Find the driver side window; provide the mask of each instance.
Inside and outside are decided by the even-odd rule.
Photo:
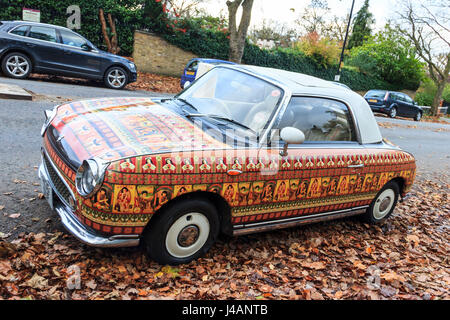
[[[285,127],[294,127],[301,130],[305,136],[305,141],[341,141],[345,142],[352,141],[356,141],[356,135],[352,119],[348,107],[344,104],[334,100],[322,98],[302,97],[293,97],[290,102],[283,116],[278,127],[280,130]]]

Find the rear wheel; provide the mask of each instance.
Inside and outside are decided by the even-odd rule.
[[[420,121],[422,117],[422,112],[418,111],[414,118],[415,121]]]
[[[9,54],[3,59],[2,64],[2,69],[5,75],[12,78],[19,79],[23,79],[27,78],[30,74],[32,69],[32,63],[30,59],[24,54],[15,52]]]
[[[362,217],[364,221],[371,224],[375,224],[383,221],[387,219],[392,213],[395,207],[399,197],[399,187],[397,183],[393,181],[386,184],[379,192],[369,207],[366,212]]]
[[[220,224],[216,208],[208,201],[197,199],[187,199],[175,203],[166,208],[152,219],[149,226],[144,234],[144,242],[149,256],[154,260],[161,264],[169,264],[174,265],[187,263],[204,255],[211,247],[218,237]]]
[[[389,115],[391,118],[395,118],[397,114],[397,111],[396,107],[394,107],[390,110]]]
[[[108,69],[105,75],[105,80],[104,78],[105,84],[106,86],[113,89],[123,89],[128,83],[128,75],[126,71],[123,68],[119,67],[113,67],[109,69]]]

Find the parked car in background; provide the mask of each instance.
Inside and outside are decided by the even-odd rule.
[[[186,263],[205,254],[221,233],[234,236],[289,227],[361,214],[367,223],[380,223],[391,215],[399,198],[406,195],[414,182],[416,165],[412,155],[383,140],[377,123],[367,103],[359,94],[321,79],[282,70],[242,65],[218,65],[173,98],[104,98],[64,104],[46,112],[46,120],[41,132],[43,137],[42,160],[39,171],[43,192],[51,207],[57,211],[67,229],[85,243],[96,246],[113,247],[138,245],[142,240],[151,258],[162,264]]]
[[[403,93],[383,90],[371,90],[366,93],[364,97],[368,103],[373,112],[383,113],[387,115],[392,118],[398,116],[412,118],[416,121],[420,121],[422,117],[423,113],[422,108],[407,95]]]
[[[233,62],[216,59],[196,58],[192,58],[187,64],[181,77],[180,85],[183,89],[189,86],[194,80],[198,78],[209,70],[216,65],[221,64],[227,64],[231,65],[236,64]]]
[[[32,72],[104,81],[106,86],[113,89],[122,89],[129,83],[137,80],[137,73],[134,63],[125,58],[99,50],[88,40],[67,28],[46,24],[21,21],[0,21],[0,60],[3,73],[9,77],[19,79],[26,79]]]

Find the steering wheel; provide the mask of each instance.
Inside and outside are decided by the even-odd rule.
[[[268,111],[270,111],[270,104],[266,103],[266,101],[264,101],[254,105],[248,112],[246,117],[245,118],[243,123],[249,127],[256,131],[260,130],[264,126],[267,121],[267,119],[265,116]]]

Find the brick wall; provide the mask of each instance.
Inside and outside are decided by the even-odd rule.
[[[196,57],[193,53],[183,50],[169,43],[157,35],[156,34],[142,31],[135,31],[134,38],[134,47],[133,58],[138,70],[139,71],[165,75],[172,76],[181,77],[186,63],[191,59]]]

